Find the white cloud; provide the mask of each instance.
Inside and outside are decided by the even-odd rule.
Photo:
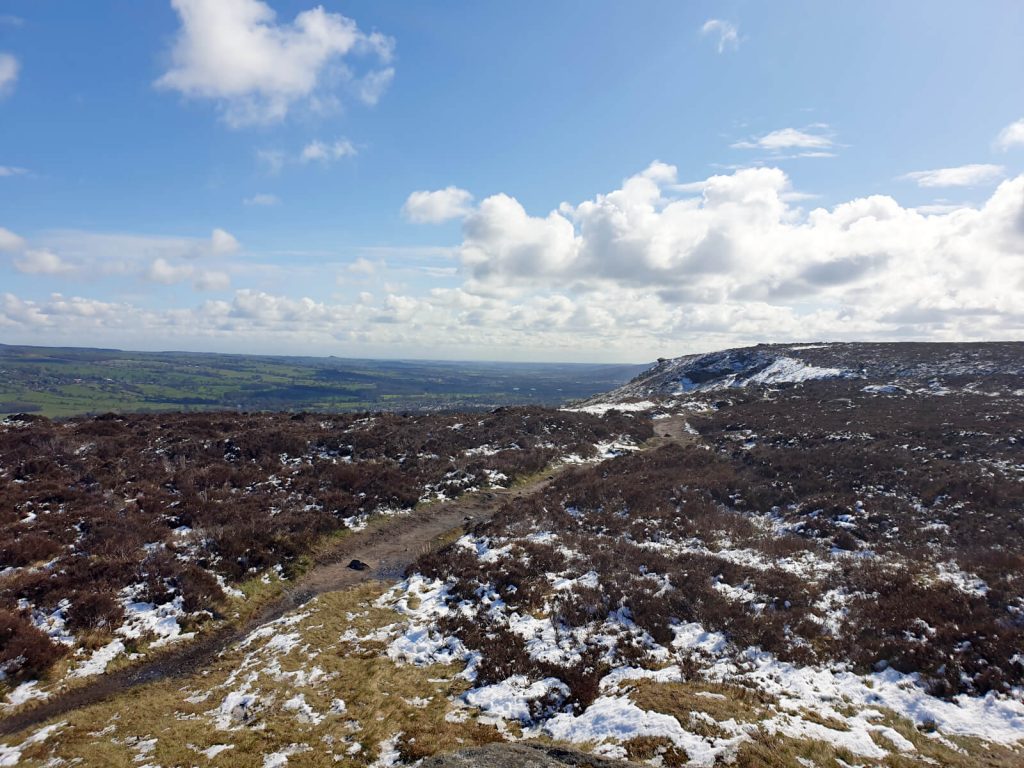
[[[222,229],[214,229],[209,238],[111,233],[101,233],[78,230],[59,230],[47,233],[38,240],[41,245],[60,254],[65,258],[87,267],[94,272],[125,274],[134,271],[133,265],[148,264],[159,257],[172,262],[179,259],[202,259],[226,255],[236,251],[240,246],[236,238]]]
[[[210,240],[210,249],[213,255],[224,255],[236,252],[240,249],[240,244],[234,236],[222,229],[218,228],[213,230]]]
[[[1007,126],[1000,132],[995,142],[996,148],[1006,151],[1014,147],[1024,146],[1024,117]]]
[[[1005,170],[1002,166],[991,164],[968,164],[962,166],[913,172],[906,174],[901,178],[913,181],[919,186],[925,188],[936,188],[972,186],[994,182],[1004,177]]]
[[[417,223],[438,223],[466,216],[470,211],[473,197],[468,191],[452,186],[433,191],[416,191],[410,194],[403,207],[402,212],[407,219]]]
[[[776,168],[747,169],[703,181],[700,195],[676,193],[675,168],[658,163],[624,182],[621,188],[575,205],[566,203],[545,216],[530,216],[514,198],[500,194],[485,199],[465,221],[461,260],[470,277],[466,289],[480,296],[521,300],[560,289],[574,295],[577,310],[595,296],[620,297],[603,308],[621,321],[628,307],[659,313],[642,294],[658,296],[664,315],[675,316],[676,326],[736,337],[742,327],[761,327],[761,338],[786,338],[805,330],[818,335],[854,334],[866,337],[911,330],[931,337],[1019,332],[1024,316],[1019,309],[1024,291],[1024,266],[1017,255],[1024,246],[1024,176],[1003,182],[981,209],[964,206],[927,216],[886,196],[872,196],[805,213],[788,202],[789,179]]]
[[[383,69],[371,72],[366,75],[357,82],[357,93],[361,101],[371,106],[376,105],[393,80],[395,72],[393,67]]]
[[[231,283],[230,277],[227,273],[220,271],[201,271],[196,276],[193,283],[194,288],[198,291],[222,291],[228,289]]]
[[[28,173],[28,169],[12,166],[8,166],[0,165],[0,177],[9,177],[13,176],[24,175]]]
[[[378,264],[364,257],[360,257],[348,265],[347,269],[349,273],[365,276],[372,276],[377,270]]]
[[[243,199],[243,204],[247,206],[269,207],[278,205],[281,202],[279,197],[273,194],[265,193],[258,193]]]
[[[20,71],[20,65],[18,60],[14,55],[4,52],[0,52],[0,98],[7,96],[13,91]]]
[[[701,34],[705,36],[717,36],[717,49],[719,54],[723,53],[730,48],[734,50],[738,48],[739,42],[738,29],[734,24],[720,19],[710,19],[703,24],[701,30]]]
[[[291,108],[301,102],[315,109],[329,99],[331,85],[352,76],[343,60],[350,54],[369,54],[385,66],[392,58],[393,40],[377,33],[365,34],[354,21],[340,14],[328,12],[321,5],[299,13],[291,23],[278,23],[274,10],[262,0],[171,0],[183,23],[171,51],[172,67],[155,82],[158,87],[175,90],[188,97],[214,100],[222,108],[225,121],[234,126],[283,120]]]
[[[158,258],[152,262],[147,272],[146,276],[148,280],[165,285],[170,285],[178,283],[189,278],[193,275],[194,269],[191,264],[182,264],[176,265],[163,258]]]
[[[24,239],[6,228],[0,227],[0,252],[20,251],[25,245]]]
[[[352,265],[356,274],[373,266],[378,287],[371,296],[354,280],[328,301],[321,294],[337,288],[324,275],[351,274],[338,262],[286,268],[291,279],[274,282],[271,273],[226,297],[162,309],[59,296],[33,301],[8,294],[0,298],[0,323],[4,338],[29,343],[100,343],[131,348],[160,341],[186,347],[362,355],[464,357],[523,359],[644,359],[764,341],[884,339],[948,340],[1014,338],[1024,336],[1024,175],[1002,182],[980,206],[935,201],[942,208],[907,208],[888,195],[857,197],[831,207],[808,210],[793,195],[789,178],[779,168],[749,168],[681,185],[675,167],[656,162],[609,191],[544,212],[532,212],[508,194],[491,195],[467,213],[457,254],[458,274],[444,273],[445,281],[409,279],[443,255],[416,256],[367,251]],[[117,238],[100,252],[149,254],[143,268],[121,274],[140,275],[158,258],[166,259],[173,275],[199,289],[226,290],[228,277],[202,274],[203,261],[183,261],[182,253],[210,243],[194,239],[171,245],[159,239],[149,245]],[[65,241],[82,249],[66,257],[80,273],[94,274],[96,242],[78,233]],[[265,285],[298,285],[309,279],[309,291],[268,290]],[[230,274],[254,276],[238,266]]]
[[[326,143],[319,140],[315,140],[307,144],[303,149],[300,155],[300,160],[305,163],[312,162],[318,162],[326,164],[347,157],[354,156],[358,153],[354,145],[347,139],[342,138],[330,143]]]
[[[238,251],[240,246],[236,238],[222,229],[215,229],[208,239],[96,233],[76,231],[62,231],[44,234],[31,244],[7,229],[0,228],[0,251],[13,252],[16,256],[11,263],[16,270],[26,274],[73,277],[79,279],[101,280],[106,278],[135,277],[157,284],[172,285],[192,279],[197,290],[222,290],[230,284],[229,275],[220,271],[211,271],[195,266],[193,262],[204,258],[225,257]]]
[[[28,274],[53,275],[66,274],[74,270],[73,266],[67,263],[56,254],[51,251],[43,249],[27,249],[22,256],[14,260],[14,266],[20,272]]]
[[[813,157],[831,157],[830,149],[834,146],[833,141],[830,136],[811,131],[819,131],[828,127],[823,125],[818,125],[805,129],[785,128],[776,130],[751,140],[744,140],[732,144],[732,148],[747,149],[760,149],[775,152],[796,149],[811,150],[809,151],[798,156]]]
[[[188,263],[172,263],[161,257],[151,263],[145,275],[146,279],[152,282],[164,285],[173,285],[192,280],[194,289],[198,291],[218,291],[227,289],[230,285],[230,278],[228,274],[222,271],[202,270]]]

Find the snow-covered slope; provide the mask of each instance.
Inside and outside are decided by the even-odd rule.
[[[592,399],[590,404],[613,403],[734,387],[783,385],[818,380],[859,379],[866,385],[931,386],[956,380],[958,387],[1006,377],[1017,378],[1024,376],[1024,344],[1015,342],[995,343],[838,343],[765,345],[664,359],[622,387]]]

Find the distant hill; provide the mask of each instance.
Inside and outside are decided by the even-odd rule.
[[[866,386],[909,389],[954,387],[987,390],[1002,387],[1019,388],[1024,386],[1024,342],[950,343],[859,343],[836,343],[765,345],[664,359],[626,384],[596,398],[592,401],[610,403],[737,387],[790,385],[818,380],[860,380]]]
[[[178,352],[129,352],[110,349],[37,347],[0,345],[0,415],[25,412],[57,417],[95,413],[194,410],[276,410],[338,412],[342,411],[488,409],[504,405],[523,404],[556,406],[622,385],[646,366],[386,360],[210,354]]]

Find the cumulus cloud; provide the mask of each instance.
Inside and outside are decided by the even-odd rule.
[[[405,203],[402,210],[403,215],[411,221],[418,223],[438,223],[466,216],[470,211],[473,197],[468,191],[452,186],[433,191],[416,191],[410,194]]]
[[[33,301],[8,294],[0,302],[0,323],[7,339],[110,343],[131,347],[133,339],[169,338],[269,350],[404,355],[430,353],[437,356],[536,359],[652,359],[657,356],[768,341],[882,339],[941,340],[1015,338],[1024,333],[1024,175],[1001,182],[981,206],[949,205],[927,213],[884,195],[857,197],[833,206],[804,209],[785,172],[777,168],[751,168],[681,184],[677,168],[658,161],[610,190],[548,211],[531,211],[509,194],[490,195],[465,214],[456,258],[459,274],[405,288],[382,261],[351,262],[356,274],[372,265],[379,284],[372,296],[353,284],[348,294],[332,300],[247,287],[215,300],[163,310],[61,297]],[[165,252],[153,255],[168,260],[169,274],[201,288],[203,261],[175,261]],[[346,273],[342,265],[331,265],[331,274]],[[228,287],[225,274],[216,290]],[[407,278],[407,262],[397,268]]]
[[[229,255],[238,251],[241,246],[235,237],[221,228],[215,228],[209,237],[179,237],[139,234],[105,233],[77,230],[61,230],[47,233],[39,240],[42,245],[60,254],[64,258],[87,267],[93,272],[124,273],[132,271],[131,265],[142,262],[147,264],[159,258],[174,262],[179,259],[199,260]]]
[[[14,55],[4,52],[0,52],[0,98],[7,96],[13,91],[20,71],[20,65],[18,60]]]
[[[156,81],[157,87],[175,90],[188,97],[214,100],[222,109],[225,120],[232,126],[281,121],[293,106],[303,103],[315,109],[330,99],[333,84],[353,78],[344,61],[350,55],[370,55],[383,69],[372,71],[359,82],[376,79],[375,100],[391,78],[392,39],[378,33],[364,34],[353,20],[319,6],[299,13],[291,23],[279,22],[273,9],[262,0],[171,0],[182,22],[172,49],[170,69]]]
[[[162,258],[158,258],[151,263],[145,275],[146,279],[152,282],[169,286],[191,280],[194,288],[198,291],[213,291],[226,290],[230,285],[230,278],[226,273],[219,271],[198,269],[191,263],[174,263]]]
[[[834,145],[832,138],[821,131],[827,130],[827,125],[819,124],[805,129],[787,128],[779,129],[758,137],[733,143],[731,147],[741,149],[759,149],[774,152],[779,152],[787,150],[808,150],[811,154],[805,154],[801,156],[832,156],[830,152]]]
[[[719,19],[710,19],[701,26],[701,34],[705,36],[717,37],[717,50],[720,54],[730,49],[735,50],[739,47],[739,39],[738,30],[736,26],[730,22]]]
[[[461,260],[470,278],[466,288],[483,296],[524,296],[563,285],[581,298],[639,290],[656,294],[667,307],[685,308],[686,313],[729,317],[731,322],[752,312],[776,319],[764,329],[766,339],[798,329],[800,315],[815,306],[822,335],[857,328],[867,335],[898,330],[879,321],[897,308],[934,310],[934,326],[953,332],[986,321],[1020,323],[1024,273],[1018,250],[1024,246],[1024,176],[1003,182],[982,209],[963,207],[927,216],[881,195],[852,200],[830,209],[818,208],[806,213],[786,200],[791,183],[784,172],[776,168],[755,168],[712,177],[697,185],[678,185],[675,168],[659,163],[626,180],[621,188],[575,205],[566,203],[544,216],[529,215],[518,201],[504,194],[486,198],[465,221]],[[700,195],[675,192],[700,186]]]
[[[300,160],[305,163],[312,162],[328,163],[356,155],[358,149],[347,139],[342,138],[330,143],[316,140],[307,144],[303,149],[300,155]]]
[[[229,275],[223,271],[206,270],[198,273],[195,277],[193,283],[194,288],[198,291],[222,291],[229,288],[231,281]]]
[[[350,273],[367,277],[372,275],[377,271],[379,264],[364,257],[360,257],[348,265],[347,270]]]
[[[278,205],[281,202],[279,197],[273,194],[265,193],[259,193],[243,199],[243,204],[247,206],[269,207]]]
[[[913,172],[906,174],[901,178],[913,181],[919,186],[925,188],[967,187],[990,183],[999,180],[1004,176],[1005,170],[1002,166],[991,164],[969,164],[961,166]]]
[[[241,247],[234,236],[222,229],[215,229],[209,239],[94,233],[75,231],[49,233],[31,244],[9,230],[0,228],[0,252],[13,252],[12,266],[21,273],[45,276],[65,276],[77,279],[99,279],[115,277],[135,277],[154,284],[172,285],[191,280],[196,290],[224,290],[231,282],[226,272],[196,266],[206,257],[225,257],[238,251]]]
[[[241,248],[239,241],[232,235],[223,229],[217,228],[213,230],[210,240],[210,250],[213,255],[224,255],[234,253]]]
[[[22,256],[14,260],[14,265],[17,270],[26,274],[50,275],[52,276],[70,273],[75,269],[53,252],[45,249],[27,249]]]
[[[1024,146],[1024,117],[1005,127],[996,138],[995,144],[997,148],[1006,151],[1014,147]]]
[[[25,243],[24,239],[6,228],[0,227],[0,252],[6,252],[19,251],[24,247]]]
[[[166,285],[171,285],[182,281],[189,278],[193,274],[194,268],[189,264],[182,264],[176,265],[163,258],[158,258],[152,262],[147,272],[147,277],[150,281]]]

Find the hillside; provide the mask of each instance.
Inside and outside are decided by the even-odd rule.
[[[334,416],[248,414],[6,420],[0,430],[7,513],[0,587],[9,628],[3,647],[7,689],[0,762],[50,766],[78,759],[89,765],[393,766],[445,755],[429,765],[586,764],[585,753],[657,766],[945,766],[1007,768],[1024,763],[1024,345],[862,345],[761,346],[663,362],[628,385],[574,410],[502,409],[489,414]],[[502,750],[501,742],[547,745],[536,752]],[[29,665],[26,648],[51,648]],[[345,568],[351,558],[366,560],[364,572]]]
[[[764,345],[661,360],[626,384],[593,398],[593,403],[607,403],[750,386],[777,386],[817,380],[855,380],[866,386],[882,386],[914,389],[947,387],[993,389],[1003,386],[1018,387],[1024,371],[1024,342],[994,343],[839,343]]]

